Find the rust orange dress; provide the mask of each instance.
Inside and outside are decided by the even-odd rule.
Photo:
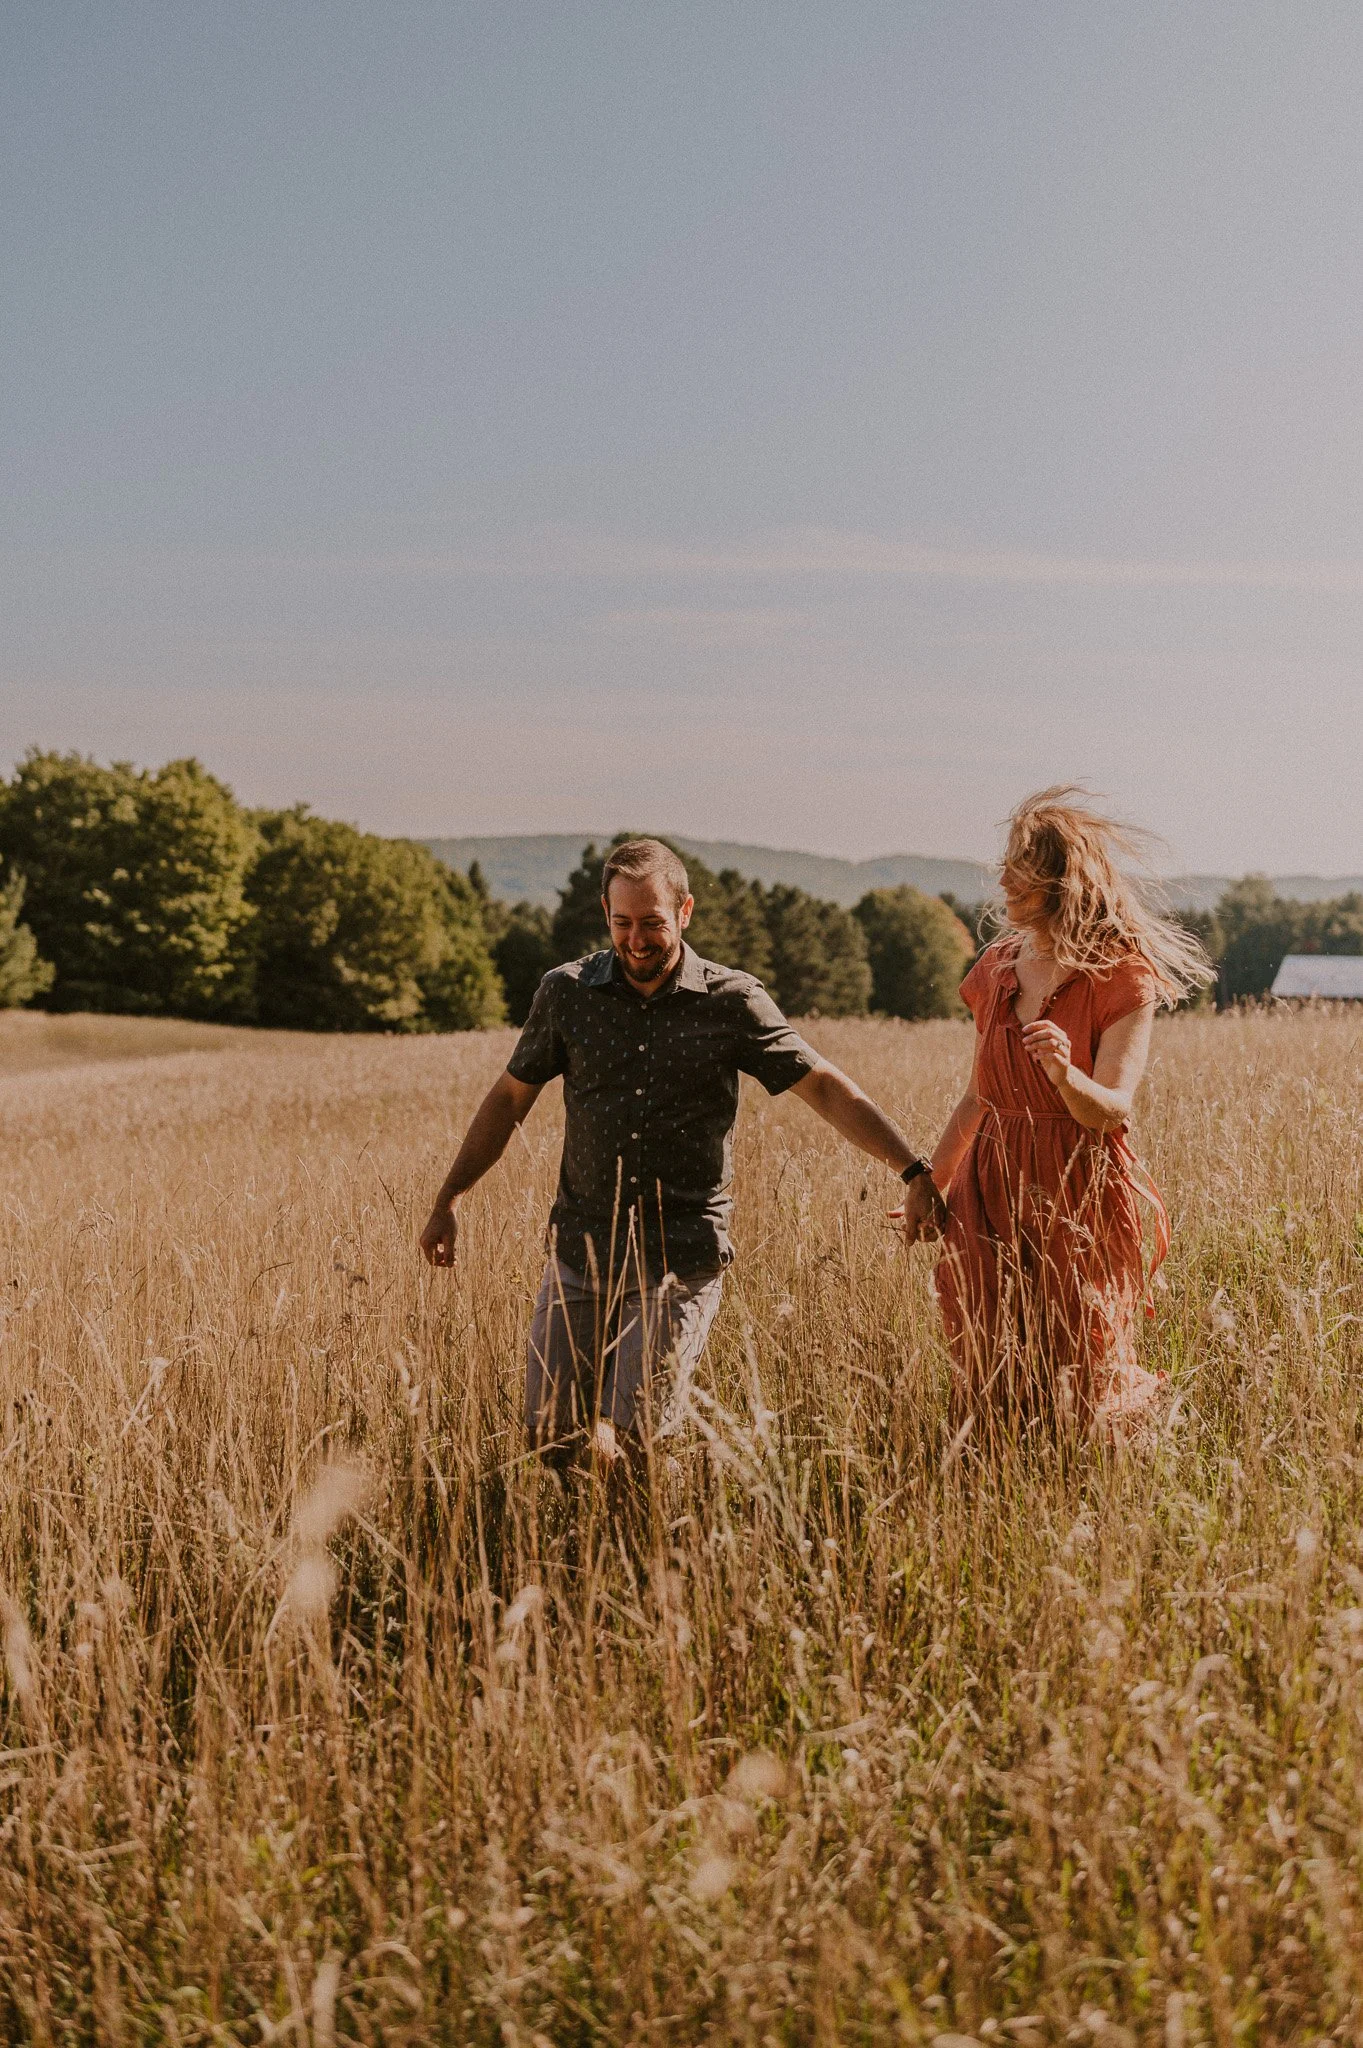
[[[953,1353],[956,1420],[1017,1429],[1041,1421],[1122,1433],[1149,1416],[1162,1384],[1136,1362],[1135,1321],[1152,1274],[1169,1246],[1164,1205],[1127,1143],[1126,1128],[1099,1134],[1078,1123],[1024,1045],[1016,1013],[1018,940],[1009,937],[988,948],[967,975],[960,990],[977,1023],[978,1093],[985,1113],[947,1191],[948,1222],[934,1281]],[[1100,1039],[1108,1026],[1155,997],[1154,982],[1138,955],[1101,978],[1076,972],[1058,985],[1039,1013],[1069,1034],[1073,1065],[1091,1076]],[[1155,1223],[1155,1258],[1146,1270],[1141,1202],[1150,1204]]]

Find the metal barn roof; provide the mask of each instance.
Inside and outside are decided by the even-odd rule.
[[[1273,983],[1271,994],[1280,997],[1363,1000],[1363,956],[1312,954],[1289,954],[1283,960]]]

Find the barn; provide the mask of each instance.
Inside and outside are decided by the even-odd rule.
[[[1289,954],[1283,959],[1272,986],[1272,996],[1284,998],[1363,1001],[1363,955]]]

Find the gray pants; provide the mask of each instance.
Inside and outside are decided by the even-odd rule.
[[[621,1434],[669,1434],[703,1350],[720,1301],[723,1275],[667,1276],[656,1286],[620,1283],[606,1298],[590,1280],[551,1256],[544,1271],[533,1315],[527,1354],[526,1417],[530,1447],[542,1451],[569,1444],[601,1419],[610,1421]]]

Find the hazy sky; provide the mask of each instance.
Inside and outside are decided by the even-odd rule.
[[[609,828],[623,822],[856,855],[895,850],[988,855],[1000,814],[1038,783],[1083,776],[1168,839],[1182,868],[1363,871],[1363,9],[1353,0],[893,4],[648,0],[408,5],[7,0],[0,27],[0,757],[36,742],[152,762],[195,751],[255,803],[300,799],[378,830],[451,833]]]

